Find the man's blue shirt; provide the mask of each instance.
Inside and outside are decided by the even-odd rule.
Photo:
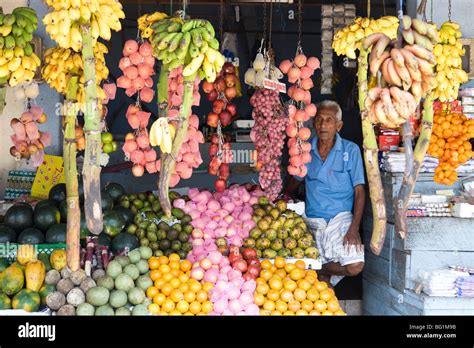
[[[354,200],[354,187],[365,183],[363,164],[360,150],[356,144],[350,141],[341,138],[339,134],[336,134],[336,142],[324,162],[319,155],[317,146],[318,140],[316,135],[311,141],[312,147],[311,151],[312,161],[307,164],[308,173],[304,179],[306,188],[306,202],[305,213],[307,217],[314,218],[324,218],[327,222],[341,212],[348,211],[352,211]],[[303,178],[295,176],[296,180],[302,181]]]

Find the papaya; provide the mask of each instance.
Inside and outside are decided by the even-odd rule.
[[[57,249],[52,252],[52,253],[50,257],[50,261],[51,265],[55,270],[60,271],[65,267],[67,262],[66,257],[66,251],[63,249]]]
[[[45,266],[45,268],[46,272],[50,271],[52,268],[50,261],[50,256],[46,253],[39,253],[38,256],[38,260],[42,261]]]
[[[14,263],[6,269],[4,271],[2,277],[2,284],[1,288],[3,293],[10,296],[16,294],[23,288],[24,284],[24,275],[22,270],[19,266]]]
[[[29,312],[34,312],[38,311],[41,301],[40,295],[36,292],[29,289],[23,289],[15,295],[13,299],[12,304],[13,309],[22,309]]]
[[[34,291],[38,292],[43,284],[45,276],[45,266],[42,261],[37,260],[28,263],[25,270],[26,288]]]
[[[0,294],[0,310],[7,310],[12,308],[12,302],[10,298],[6,295],[4,294]]]
[[[55,286],[51,284],[44,284],[39,291],[39,293],[41,300],[41,305],[45,306],[46,304],[46,297],[51,293],[55,292],[56,290]]]
[[[18,247],[17,254],[17,260],[20,264],[25,265],[31,261],[33,261],[37,259],[37,253],[36,249],[33,245],[29,244],[23,244]]]

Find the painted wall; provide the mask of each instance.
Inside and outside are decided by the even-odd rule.
[[[15,100],[13,88],[7,88],[7,104],[3,113],[0,118],[0,198],[4,197],[6,183],[8,175],[8,171],[21,168],[35,170],[24,160],[18,162],[9,154],[9,150],[12,145],[10,137],[13,133],[9,125],[11,119],[19,116],[25,109],[25,103]],[[53,92],[46,83],[40,84],[40,95],[35,102],[44,108],[45,112],[48,116],[48,122],[40,126],[40,130],[52,132],[52,145],[46,149],[46,153],[60,156],[61,152],[62,135],[60,131],[60,115],[56,113],[56,106],[60,99],[59,95],[54,90]],[[39,36],[43,39],[43,46],[45,49],[54,46],[46,33],[45,28],[41,21],[47,11],[47,7],[42,0],[31,0],[29,6],[36,10],[39,18],[38,30],[35,31],[34,35]],[[5,13],[9,13],[16,7],[28,5],[26,0],[2,0],[1,5]]]

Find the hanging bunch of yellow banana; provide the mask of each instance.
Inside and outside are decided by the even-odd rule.
[[[385,16],[378,19],[375,19],[358,17],[354,19],[353,23],[336,32],[333,38],[332,48],[333,48],[337,55],[344,55],[351,59],[356,59],[356,55],[355,51],[360,49],[361,47],[362,40],[374,33],[383,33],[391,39],[397,38],[398,22],[398,18],[393,16]]]
[[[45,63],[42,68],[42,76],[45,81],[60,94],[66,94],[70,79],[74,76],[79,76],[79,81],[77,95],[78,102],[81,108],[85,105],[84,94],[84,85],[83,62],[81,53],[78,53],[69,48],[54,47],[47,50],[45,54]],[[99,42],[95,45],[94,50],[96,73],[96,81],[99,101],[105,100],[107,97],[104,90],[98,85],[108,77],[109,71],[105,63],[105,59],[104,55],[108,53],[107,47],[103,44]],[[99,103],[100,108],[103,103]]]
[[[33,9],[26,7],[19,7],[14,9],[12,13],[8,14],[0,13],[0,85],[8,84],[9,86],[14,87],[21,83],[32,81],[41,62],[37,55],[33,52],[33,48],[31,44],[33,37],[33,33],[38,27],[37,23],[38,21],[36,13]]]
[[[145,39],[147,39],[151,37],[153,33],[153,29],[151,27],[152,24],[158,21],[169,17],[166,13],[158,12],[153,12],[155,13],[142,15],[138,20],[138,28],[141,33],[141,37]]]
[[[120,31],[121,27],[120,19],[125,18],[121,3],[116,0],[46,0],[47,4],[55,10],[43,17],[43,22],[46,26],[46,30],[53,40],[57,42],[61,48],[71,48],[78,52],[82,50],[82,37],[80,27],[80,20],[90,22],[91,26],[91,33],[94,46],[100,36],[103,40],[110,40],[111,36],[111,30]]]
[[[184,20],[180,18],[173,17],[155,21],[150,27],[153,31],[150,41],[153,47],[153,53],[156,58],[168,66],[169,71],[184,65],[183,74],[184,77],[198,73],[201,79],[205,79],[209,82],[214,82],[218,74],[221,70],[225,62],[225,58],[219,51],[219,43],[215,36],[215,31],[211,23],[207,20],[199,19]]]
[[[436,60],[436,79],[437,85],[433,92],[435,98],[443,102],[450,101],[457,99],[460,85],[468,81],[468,75],[462,68],[462,58],[465,54],[465,50],[459,40],[462,35],[459,24],[452,22],[444,22],[439,31],[440,42],[434,46],[433,52]]]

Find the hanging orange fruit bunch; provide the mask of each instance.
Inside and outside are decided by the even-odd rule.
[[[470,158],[474,157],[474,153],[472,150],[472,146],[469,140],[474,137],[474,119],[469,119],[462,113],[451,111],[449,107],[436,110],[434,116],[434,120],[433,133],[430,140],[430,145],[428,150],[428,154],[439,159],[439,165],[435,170],[434,181],[440,184],[451,185],[457,181],[458,176],[456,170],[459,166],[467,162]]]

